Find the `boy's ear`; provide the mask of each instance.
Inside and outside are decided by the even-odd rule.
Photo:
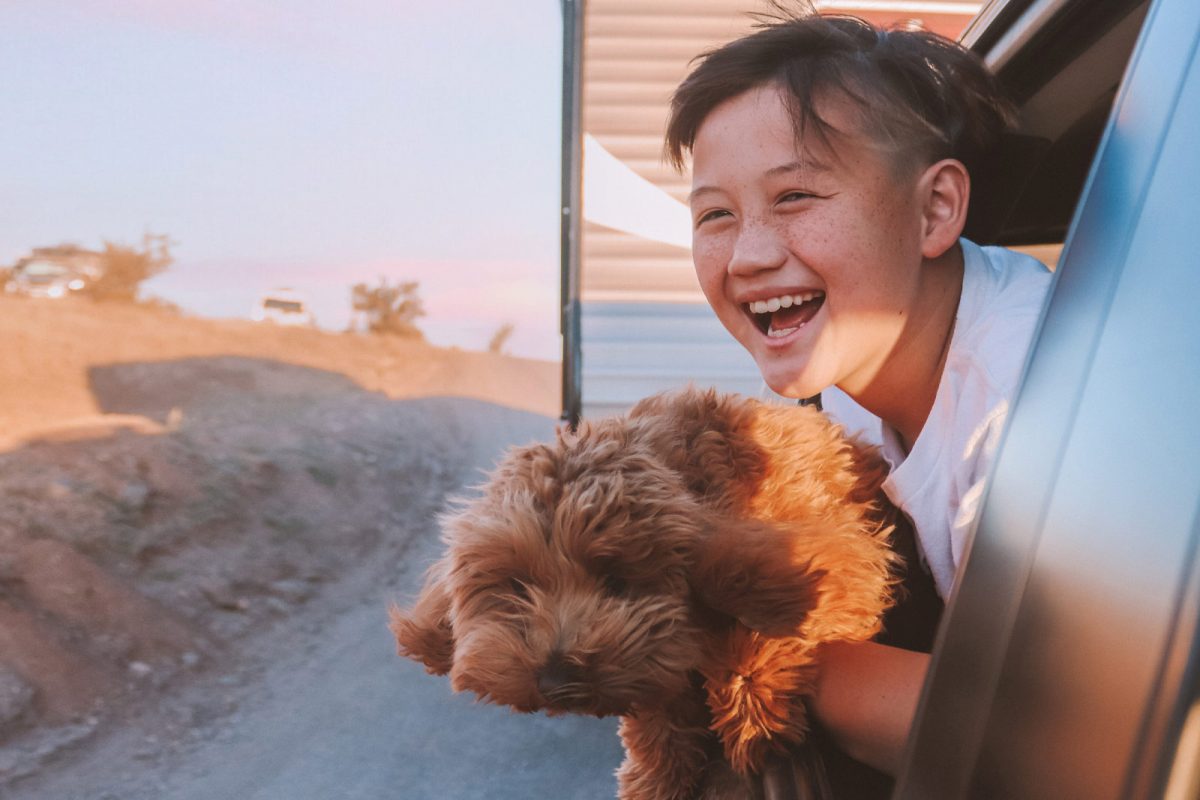
[[[956,159],[944,159],[929,166],[918,179],[919,196],[923,204],[922,256],[929,259],[940,257],[957,242],[965,227],[970,194],[970,177],[964,165]]]
[[[405,612],[393,605],[390,611],[390,628],[396,639],[400,655],[422,662],[430,674],[443,675],[449,672],[453,664],[454,652],[454,641],[450,618],[451,601],[447,583],[448,565],[444,559],[431,566],[426,575],[424,585],[416,602],[411,610]]]

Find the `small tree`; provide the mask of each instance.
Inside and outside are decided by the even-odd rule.
[[[354,311],[363,315],[368,331],[375,334],[384,334],[423,339],[423,333],[416,327],[415,320],[425,315],[422,302],[417,294],[418,283],[414,281],[392,285],[384,278],[380,278],[378,285],[371,286],[363,282],[352,286],[352,306]]]
[[[507,352],[507,345],[515,329],[514,323],[506,322],[500,326],[490,339],[488,346],[488,351],[492,353],[501,354]]]
[[[168,236],[147,233],[143,238],[141,249],[108,241],[104,241],[104,250],[100,258],[100,274],[83,291],[97,301],[135,302],[137,298],[141,283],[167,269],[174,260],[170,252],[171,243]]]

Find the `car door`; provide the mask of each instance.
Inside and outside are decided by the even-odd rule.
[[[1200,516],[1200,256],[1200,4],[1193,0],[1155,0],[1149,4],[1036,2],[1016,16],[991,3],[992,19],[1004,22],[983,53],[1008,47],[1004,59],[1018,58],[1023,45],[1042,47],[1048,72],[1082,28],[1109,13],[1107,33],[1135,15],[1136,41],[1085,177],[1059,263],[1056,282],[1015,403],[971,548],[949,602],[895,797],[910,800],[944,798],[1124,798],[1197,796],[1197,625],[1200,606]],[[1006,218],[1036,222],[1046,198],[1023,196],[1024,210],[1006,211]],[[1056,77],[1033,78],[1024,111]],[[1070,57],[1086,60],[1072,80],[1084,81],[1101,67],[1088,67],[1086,51]],[[1057,103],[1074,103],[1069,80]],[[1012,225],[998,237],[1018,235]],[[1036,59],[1021,69],[1038,70]]]

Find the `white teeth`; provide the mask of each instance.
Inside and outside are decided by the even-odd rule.
[[[824,295],[821,291],[811,291],[789,295],[784,295],[769,299],[752,301],[748,304],[752,313],[759,314],[773,313],[781,308],[787,308],[807,302]]]
[[[792,327],[781,329],[770,329],[767,333],[768,337],[775,338],[781,338],[789,334],[798,329],[798,325],[797,327]]]

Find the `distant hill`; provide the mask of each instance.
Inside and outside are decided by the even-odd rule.
[[[560,371],[557,363],[437,347],[403,339],[278,326],[234,320],[213,320],[184,316],[149,307],[94,303],[82,298],[47,300],[0,296],[0,448],[5,440],[21,439],[46,427],[56,427],[75,419],[120,411],[100,404],[88,377],[95,368],[230,356],[315,369],[341,375],[359,387],[392,398],[450,396],[472,398],[550,416],[560,414]]]

